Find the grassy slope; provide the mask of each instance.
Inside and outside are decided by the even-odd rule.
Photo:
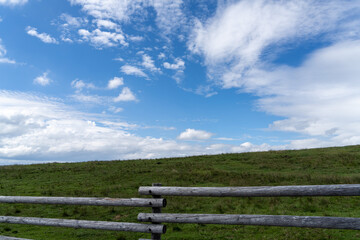
[[[229,154],[180,158],[149,160],[99,162],[61,164],[51,164],[20,166],[0,166],[0,195],[47,196],[77,196],[138,197],[137,190],[139,186],[148,186],[155,181],[170,186],[244,186],[322,184],[339,184],[360,183],[360,146],[349,146],[351,147],[304,150],[298,151],[274,151],[258,153]],[[214,198],[168,197],[168,205],[163,212],[186,213],[273,214],[360,217],[360,197],[248,198]],[[308,229],[295,228],[207,225],[189,224],[185,225],[175,224],[168,224],[168,232],[164,235],[164,239],[356,239],[360,238],[360,232],[349,230]],[[0,204],[0,215],[44,217],[136,222],[137,213],[151,211],[146,208],[104,207],[42,205]],[[127,233],[96,230],[88,230],[0,224],[0,235],[39,239],[136,239],[140,237],[149,238],[149,234]]]

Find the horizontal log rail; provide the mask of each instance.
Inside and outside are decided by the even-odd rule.
[[[0,240],[32,240],[30,239],[20,238],[12,237],[4,236],[0,236]]]
[[[159,214],[147,213],[140,213],[138,216],[138,220],[144,222],[149,222],[178,223],[208,224],[218,224],[241,225],[255,225],[270,226],[293,227],[321,228],[336,229],[345,229],[360,230],[360,218],[334,217],[303,216],[275,215],[245,215],[223,214],[169,214],[163,213]]]
[[[74,197],[41,197],[19,196],[0,196],[0,203],[19,203],[42,204],[53,204],[76,205],[85,205],[108,206],[118,206],[141,207],[166,207],[166,199],[138,198],[122,199],[124,198],[96,198]]]
[[[270,186],[248,187],[171,187],[163,186],[159,187],[155,186],[143,187],[139,187],[139,194],[144,195],[154,195],[177,196],[192,196],[215,197],[281,197],[315,196],[360,196],[360,184],[345,184],[343,185],[314,185],[292,186]]]
[[[79,220],[59,219],[45,218],[23,217],[0,216],[0,223],[20,224],[35,225],[45,226],[66,227],[74,228],[97,229],[104,230],[121,231],[125,231],[147,233],[157,233],[162,234],[166,232],[166,226],[157,224],[151,224],[131,223],[117,222],[95,221]]]

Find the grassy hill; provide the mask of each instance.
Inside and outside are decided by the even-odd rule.
[[[347,147],[305,150],[295,151],[274,151],[255,153],[227,154],[208,156],[146,160],[95,162],[17,166],[0,166],[0,195],[37,196],[127,197],[139,197],[137,191],[139,186],[148,186],[155,182],[170,186],[254,186],[320,184],[341,184],[360,183],[360,146],[351,146]],[[163,211],[170,213],[212,213],[245,214],[269,214],[327,216],[360,217],[360,197],[321,197],[219,198],[167,197],[168,205]],[[164,235],[163,239],[360,239],[360,231],[296,228],[186,224],[167,224],[168,232]],[[136,222],[136,217],[139,212],[151,212],[149,208],[105,207],[16,204],[0,204],[0,215],[82,219],[89,220]],[[127,239],[150,238],[149,234],[130,233],[95,230],[89,230],[21,225],[0,224],[0,235],[37,239]]]

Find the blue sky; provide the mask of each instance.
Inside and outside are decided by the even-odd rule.
[[[0,0],[0,164],[20,164],[50,162],[151,158],[237,152],[260,151],[350,145],[360,144],[360,1],[260,1],[181,1],[139,0],[131,1],[109,0],[70,0],[54,1],[32,0]]]

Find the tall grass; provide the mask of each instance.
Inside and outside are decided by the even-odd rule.
[[[303,150],[297,151],[274,151],[254,153],[228,154],[209,156],[147,160],[117,161],[101,161],[61,164],[57,163],[36,165],[0,167],[0,195],[36,196],[129,197],[139,197],[137,191],[139,186],[148,186],[155,182],[170,186],[255,186],[321,184],[341,184],[360,183],[360,146],[348,146],[350,147]],[[326,216],[360,217],[360,197],[305,197],[235,198],[167,197],[168,205],[163,211],[170,213],[216,213],[239,214],[270,214]],[[168,224],[168,232],[164,235],[164,239],[360,239],[360,231],[340,230],[246,226],[234,226],[187,224]],[[0,215],[43,217],[111,221],[136,222],[137,213],[152,211],[146,208],[75,206],[49,205],[0,204]],[[73,229],[20,225],[0,224],[0,235],[37,239],[128,239],[149,238],[148,234],[116,232],[96,230]]]

